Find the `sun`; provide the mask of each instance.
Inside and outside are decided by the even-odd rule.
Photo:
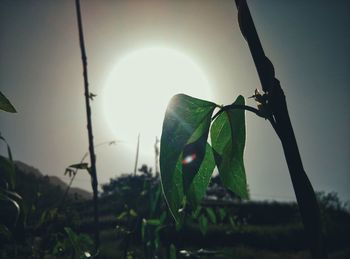
[[[194,61],[186,55],[176,50],[163,47],[149,47],[130,52],[117,61],[116,65],[112,70],[104,87],[103,94],[104,111],[106,122],[114,133],[117,139],[131,144],[133,147],[139,133],[141,137],[141,147],[152,150],[156,135],[159,138],[161,134],[162,124],[167,105],[172,96],[179,93],[187,94],[198,98],[207,99],[211,96],[209,83],[205,75]]]

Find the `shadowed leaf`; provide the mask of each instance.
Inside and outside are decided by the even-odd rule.
[[[193,206],[191,207],[195,208],[200,205],[200,203],[205,194],[211,178],[211,176],[215,167],[215,162],[211,146],[207,143],[206,142],[205,155],[203,161],[201,164],[198,172],[193,179],[193,180],[189,188],[190,188],[187,195],[188,195],[188,202]]]
[[[2,93],[0,90],[0,110],[7,111],[5,112],[15,113],[17,112],[13,105],[10,102]]]
[[[205,235],[207,233],[208,227],[208,220],[206,216],[205,215],[201,215],[199,219],[199,225],[200,233],[201,231],[202,235]]]
[[[71,177],[75,175],[76,174],[76,170],[74,170],[70,168],[66,168],[64,175],[67,175],[67,173],[69,177]]]
[[[81,169],[88,169],[89,167],[88,168],[88,163],[80,163],[78,164],[74,164],[69,166],[70,168]]]
[[[4,225],[0,224],[0,236],[4,238],[8,241],[12,239],[12,234],[8,228]]]
[[[216,216],[214,210],[212,208],[208,207],[207,209],[206,207],[206,212],[210,220],[213,224],[216,224],[217,220],[216,221]]]
[[[248,198],[248,194],[244,164],[243,160],[243,156],[245,144],[245,138],[246,134],[245,127],[245,114],[244,110],[234,109],[236,110],[228,110],[221,113],[215,120],[212,125],[210,133],[211,133],[211,140],[215,159],[223,185],[243,198]],[[240,95],[233,104],[245,105],[244,98]]]
[[[171,259],[175,259],[177,258],[177,254],[175,245],[173,244],[171,244],[169,250],[171,251],[169,252],[170,254],[169,258]]]
[[[21,210],[20,207],[19,202],[18,204],[17,200],[22,201],[21,197],[16,193],[7,191],[8,190],[0,189],[0,200],[2,200],[10,202],[15,210],[11,210],[11,214],[7,214],[7,216],[11,218],[11,221],[14,227],[16,225],[20,215]],[[4,208],[1,209],[4,210]]]
[[[0,177],[4,177],[5,182],[9,183],[10,189],[14,189],[15,185],[15,168],[12,160],[9,159],[2,156],[0,156],[0,172],[5,174],[0,176]]]
[[[6,177],[7,177],[6,181],[10,184],[10,188],[13,189],[15,188],[16,171],[12,156],[12,153],[9,145],[4,137],[0,135],[0,139],[5,143],[7,147],[8,159],[7,159],[3,157],[0,158],[0,169],[3,168],[2,170],[6,173]],[[2,161],[5,160],[7,161]]]

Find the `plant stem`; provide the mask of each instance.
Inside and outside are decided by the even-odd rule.
[[[89,151],[90,157],[92,185],[93,192],[94,214],[94,223],[95,227],[94,231],[95,243],[95,253],[98,253],[99,249],[100,242],[99,233],[99,221],[98,198],[98,185],[96,167],[96,158],[94,150],[93,138],[92,121],[91,117],[90,96],[88,79],[87,64],[87,60],[84,40],[82,20],[81,13],[80,4],[80,0],[76,0],[76,5],[77,19],[79,34],[79,40],[81,52],[83,69],[84,86],[85,98],[86,109],[87,121],[87,125],[89,145]]]
[[[264,117],[259,110],[253,107],[245,105],[233,104],[229,105],[228,105],[221,108],[220,109],[212,118],[211,120],[214,121],[222,112],[233,109],[237,109],[246,110],[254,113],[260,117]]]
[[[319,208],[317,202],[313,188],[304,170],[298,147],[290,119],[284,94],[279,82],[275,77],[274,67],[269,59],[265,55],[253,22],[246,0],[235,0],[238,10],[238,18],[240,29],[248,44],[258,73],[263,90],[267,98],[267,105],[272,115],[268,118],[281,141],[289,171],[296,197],[304,226],[306,234],[306,239],[309,244],[311,254],[314,259],[325,259],[328,257],[324,245]]]
[[[75,169],[68,185],[64,193],[64,195],[63,195],[58,207],[58,210],[59,212],[64,203],[66,198],[67,198],[69,191],[76,176],[78,171],[78,168],[75,168]],[[87,157],[89,153],[87,151],[83,156],[81,160],[80,159],[80,164],[84,162],[85,158]]]
[[[300,211],[303,222],[307,235],[313,258],[327,258],[327,255],[323,240],[320,214],[319,209],[314,191],[304,169],[295,136],[290,119],[284,94],[282,89],[277,79],[276,83],[272,89],[270,98],[269,98],[276,124],[276,128],[275,129],[281,141],[290,175],[293,186]]]
[[[137,142],[136,155],[135,159],[134,172],[134,176],[136,176],[137,170],[138,161],[139,153],[140,136],[140,134],[139,132]]]
[[[155,144],[154,143],[155,153],[155,176],[158,177],[159,175],[159,171],[158,167],[159,161],[159,149],[158,147],[159,141],[158,137],[156,137]]]
[[[75,168],[74,172],[73,170],[73,175],[65,191],[64,195],[63,195],[58,207],[58,211],[60,211],[61,206],[63,205],[66,198],[74,180],[79,169],[77,168]],[[114,141],[107,141],[99,143],[94,146],[95,149],[101,146],[108,144],[109,145],[114,144],[117,142],[113,140]],[[89,152],[86,152],[82,157],[79,163],[79,164],[83,163],[86,158],[89,154]]]

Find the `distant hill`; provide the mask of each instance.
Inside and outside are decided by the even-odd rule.
[[[41,180],[45,179],[50,185],[58,187],[63,191],[69,186],[66,183],[56,176],[52,176],[44,175],[37,169],[20,161],[15,161],[15,164],[17,173],[22,173],[26,175],[31,176],[30,175]],[[89,199],[92,197],[92,193],[82,189],[74,187],[71,187],[69,191],[69,196],[76,196],[82,199]]]

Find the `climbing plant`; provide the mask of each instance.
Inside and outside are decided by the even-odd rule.
[[[195,98],[182,94],[173,96],[168,106],[164,120],[161,140],[160,159],[161,176],[164,193],[171,212],[176,220],[180,220],[186,206],[194,208],[198,206],[205,193],[214,169],[216,165],[225,186],[243,198],[248,198],[245,170],[243,160],[243,153],[245,145],[245,127],[244,98],[240,95],[229,109],[211,102]],[[214,108],[220,108],[219,112],[213,116]],[[207,142],[210,135],[211,145]]]

